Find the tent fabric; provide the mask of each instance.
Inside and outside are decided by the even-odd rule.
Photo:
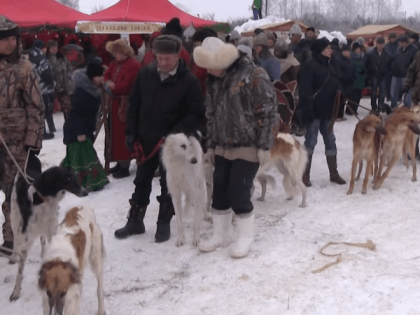
[[[21,27],[29,27],[47,24],[73,28],[79,20],[88,20],[90,16],[80,12],[53,0],[0,0],[0,14],[5,16],[16,23]]]
[[[188,26],[192,23],[196,27],[203,27],[217,24],[217,22],[201,19],[193,16],[181,10],[168,1],[166,0],[122,0],[108,8],[89,16],[89,21],[116,21],[139,22],[166,22],[175,17],[179,18],[182,26]]]
[[[373,35],[388,31],[389,30],[396,28],[401,28],[411,32],[418,33],[418,32],[411,29],[403,25],[399,24],[390,24],[388,25],[367,25],[362,27],[347,34],[347,36],[356,36]]]

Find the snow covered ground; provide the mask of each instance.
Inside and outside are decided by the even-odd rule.
[[[348,185],[341,186],[330,183],[321,136],[314,156],[311,177],[313,186],[308,189],[308,208],[298,208],[300,196],[288,202],[281,186],[281,175],[272,171],[278,182],[278,188],[268,190],[265,202],[256,201],[261,189],[258,185],[253,199],[256,217],[255,242],[249,256],[239,260],[230,259],[227,247],[211,253],[202,253],[192,245],[192,218],[187,218],[186,231],[187,244],[179,248],[175,247],[176,225],[172,220],[172,239],[162,244],[154,243],[158,206],[155,196],[160,193],[158,180],[154,179],[151,200],[145,220],[146,231],[144,235],[118,240],[114,238],[113,231],[125,224],[129,198],[132,192],[135,168],[132,164],[131,177],[121,180],[114,180],[102,191],[94,193],[83,199],[70,195],[66,196],[61,205],[60,218],[70,206],[87,203],[93,205],[104,236],[107,253],[105,264],[105,303],[108,314],[119,315],[158,314],[283,314],[326,315],[348,314],[379,315],[396,314],[413,315],[420,314],[420,248],[419,243],[420,211],[419,202],[420,182],[411,183],[411,168],[407,171],[400,160],[380,190],[375,191],[369,186],[367,195],[361,195],[361,181],[357,182],[353,196],[346,195]],[[13,288],[17,267],[0,258],[0,314],[42,314],[41,298],[37,288],[37,274],[40,267],[40,245],[37,241],[29,254],[21,297],[17,302],[9,303],[9,297]],[[339,173],[349,181],[352,156],[352,139],[356,118],[350,117],[347,121],[336,123],[335,128],[337,138]],[[41,156],[44,169],[59,163],[65,154],[65,147],[62,143],[62,128],[58,128],[55,140],[45,141]],[[342,262],[316,274],[310,272],[334,261],[337,257],[324,257],[319,252],[320,248],[331,241],[343,241],[361,243],[371,240],[376,244],[376,251],[342,245],[329,247],[325,252],[342,254]],[[80,314],[93,315],[97,309],[95,277],[87,268]],[[211,224],[205,221],[202,225],[202,237],[211,235]],[[103,133],[96,145],[100,158],[103,154]],[[62,115],[55,114],[56,126],[62,126]],[[362,103],[368,107],[369,101],[365,98]],[[360,108],[359,113],[363,116],[367,113]]]

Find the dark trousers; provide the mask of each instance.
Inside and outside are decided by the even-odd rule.
[[[386,80],[386,78],[381,78],[373,77],[371,80],[372,84],[372,88],[371,103],[372,110],[376,110],[378,105],[383,104],[385,100]],[[379,88],[379,98],[377,98],[377,92]]]
[[[356,113],[357,115],[358,106],[360,102],[362,94],[362,90],[361,89],[353,88],[351,92],[350,94],[349,92],[348,98],[350,101],[349,103],[348,101],[347,107],[349,107],[354,110],[352,111],[347,108],[346,110],[346,114],[352,115]]]
[[[54,103],[54,98],[53,94],[43,94],[42,97],[44,103],[45,109],[45,120],[48,125],[50,133],[51,132],[55,132],[56,129],[55,126],[53,118],[53,113],[54,107],[53,109]],[[44,132],[46,132],[46,127],[44,124]]]
[[[150,202],[150,194],[152,190],[152,181],[154,177],[155,171],[159,168],[161,176],[160,179],[161,192],[161,196],[157,198],[160,203],[170,203],[172,206],[172,200],[168,192],[166,178],[166,171],[164,168],[160,158],[160,152],[158,152],[150,159],[146,161],[142,164],[137,166],[136,176],[133,182],[135,186],[135,190],[132,196],[132,200],[140,207],[148,206]]]
[[[217,155],[216,154],[215,161],[213,196],[212,208],[216,210],[225,210],[232,208],[235,214],[245,214],[250,213],[253,209],[253,205],[251,201],[251,191],[254,179],[259,167],[259,163],[251,162],[239,159],[233,160],[229,160]]]

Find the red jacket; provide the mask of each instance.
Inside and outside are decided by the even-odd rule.
[[[137,60],[132,57],[128,57],[128,58],[122,61],[112,61],[104,75],[105,82],[108,81],[112,81],[115,85],[115,89],[112,90],[113,94],[117,96],[129,95],[133,84],[138,73],[141,67],[141,65]]]

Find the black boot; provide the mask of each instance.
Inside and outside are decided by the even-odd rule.
[[[337,170],[337,162],[336,155],[332,156],[326,156],[328,166],[330,175],[330,181],[336,183],[340,185],[342,185],[346,184],[346,181],[342,178],[340,176]]]
[[[13,250],[13,242],[8,241],[4,241],[4,244],[3,242],[2,247],[7,248],[11,250]],[[13,255],[11,254],[13,253],[6,250],[1,249],[0,252],[1,253],[5,255],[9,256]]]
[[[131,207],[128,216],[128,220],[126,224],[123,228],[116,230],[114,234],[116,238],[124,239],[132,235],[145,233],[145,227],[143,222],[147,207],[146,206],[142,207],[138,206],[132,199],[129,200]]]
[[[130,176],[129,169],[125,168],[124,168],[120,166],[119,170],[111,175],[113,176],[113,177],[117,179],[125,178],[126,177]]]
[[[162,202],[163,198],[159,196],[157,198],[160,203],[158,219],[157,224],[157,230],[155,236],[155,242],[160,243],[169,240],[170,236],[170,222],[174,214],[174,208],[171,200],[166,200]],[[169,195],[168,198],[170,199]]]
[[[50,133],[56,132],[56,129],[53,118],[53,113],[52,111],[45,114],[46,123],[47,122]]]
[[[308,160],[305,171],[302,177],[302,180],[305,186],[307,187],[311,187],[310,174],[311,165],[312,161],[312,154],[308,154]]]
[[[116,173],[120,170],[121,166],[120,163],[117,163],[114,167],[110,168],[109,172],[112,174]]]

